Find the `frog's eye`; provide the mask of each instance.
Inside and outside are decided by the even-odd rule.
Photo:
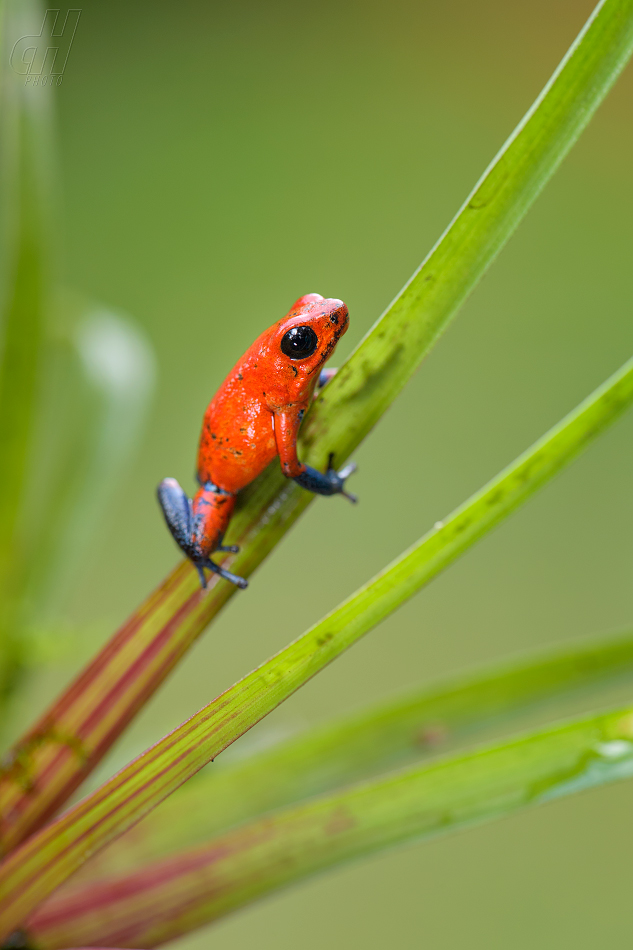
[[[318,347],[318,337],[311,327],[307,326],[299,326],[288,330],[281,340],[281,349],[284,354],[292,359],[304,359],[312,355]]]

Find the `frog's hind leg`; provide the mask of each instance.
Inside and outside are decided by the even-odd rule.
[[[214,551],[225,551],[234,553],[239,549],[235,546],[226,546],[221,543],[230,521],[235,505],[235,496],[208,482],[202,484],[192,503],[192,532],[194,540],[196,565],[202,580],[203,575],[202,567],[206,567],[226,580],[243,589],[248,586],[247,581],[218,565],[209,558]],[[205,580],[202,586],[206,586]]]
[[[235,496],[210,483],[203,484],[192,501],[188,497],[176,480],[169,478],[162,481],[158,489],[158,497],[167,524],[178,545],[196,566],[203,587],[207,586],[203,568],[207,567],[240,588],[247,587],[248,582],[210,561],[210,556],[215,550],[235,552],[236,546],[222,546],[222,541],[234,509]]]

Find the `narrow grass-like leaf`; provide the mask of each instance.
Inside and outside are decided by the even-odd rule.
[[[428,686],[347,717],[304,732],[277,745],[230,764],[219,763],[176,791],[149,815],[82,868],[82,877],[102,877],[162,858],[176,850],[200,844],[204,840],[265,813],[405,765],[461,741],[474,738],[483,729],[502,724],[506,727],[510,718],[553,700],[558,704],[575,692],[587,693],[623,677],[629,679],[633,670],[633,633],[601,637],[534,654]]]
[[[305,634],[224,693],[51,824],[29,838],[0,864],[0,937],[8,935],[40,903],[94,853],[128,829],[202,767],[342,653],[434,577],[554,475],[633,402],[633,359],[517,460],[386,569]]]
[[[509,139],[423,265],[315,403],[303,426],[301,455],[313,465],[322,466],[331,452],[342,462],[397,395],[465,297],[494,258],[591,117],[629,58],[633,41],[633,0],[602,0],[540,97]],[[68,798],[236,589],[214,577],[203,595],[191,566],[183,561],[137,611],[100,654],[12,752],[12,765],[0,781],[0,813],[3,817],[3,848],[11,848],[43,823]],[[312,497],[282,477],[274,465],[244,494],[230,529],[230,542],[242,545],[241,554],[226,559],[241,574],[249,576],[308,505]]]
[[[47,301],[50,263],[49,144],[48,90],[41,86],[26,85],[24,77],[16,73],[9,61],[14,43],[20,36],[39,33],[41,21],[39,4],[29,1],[6,0],[1,9],[0,78],[0,193],[2,208],[0,227],[2,249],[0,307],[0,695],[10,691],[13,677],[20,660],[20,644],[16,633],[18,593],[23,581],[23,559],[19,536],[19,522],[34,428],[40,358]]]
[[[42,950],[57,950],[80,943],[99,945],[110,941],[124,947],[155,947],[210,922],[262,896],[328,868],[406,842],[423,840],[602,784],[633,776],[633,706],[609,714],[578,719],[475,751],[397,772],[281,811],[230,831],[206,844],[145,867],[144,871],[67,889],[36,911],[26,925],[27,944]]]

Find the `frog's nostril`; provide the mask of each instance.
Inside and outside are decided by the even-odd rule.
[[[328,300],[329,308],[329,319],[332,324],[337,325],[344,331],[349,321],[347,307],[343,301],[337,298],[331,298]]]

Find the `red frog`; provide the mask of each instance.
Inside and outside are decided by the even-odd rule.
[[[302,419],[311,402],[317,382],[322,386],[332,374],[332,370],[321,370],[349,325],[348,309],[341,300],[309,294],[299,298],[285,317],[261,334],[234,367],[210,403],[205,414],[199,447],[197,477],[200,487],[192,502],[175,479],[165,478],[158,487],[158,498],[169,529],[180,547],[196,566],[202,585],[206,586],[204,567],[242,588],[247,587],[247,581],[222,568],[209,558],[214,551],[238,552],[237,546],[223,546],[222,541],[233,512],[237,493],[255,479],[277,454],[284,474],[309,491],[322,495],[342,494],[353,502],[357,499],[345,491],[345,480],[355,469],[353,462],[338,472],[331,467],[332,457],[324,474],[298,460],[296,442]]]

